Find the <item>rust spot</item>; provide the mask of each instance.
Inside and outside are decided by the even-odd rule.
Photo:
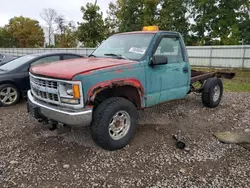
[[[143,104],[144,89],[139,80],[138,80],[134,78],[126,78],[124,79],[116,79],[99,83],[98,84],[91,87],[88,92],[88,102],[93,101],[98,93],[107,88],[110,88],[122,86],[131,86],[137,89],[139,94],[139,100],[141,101],[134,101],[137,103]],[[133,93],[131,96],[130,93],[131,90],[127,89],[129,90],[123,90],[122,92],[131,98],[133,98]]]
[[[91,105],[87,105],[86,108],[89,109],[93,108],[93,106]]]
[[[115,70],[115,73],[122,73],[124,71],[121,69],[117,69],[119,70]]]
[[[91,75],[92,73],[92,71],[88,71],[88,72],[83,73],[86,75]]]
[[[134,67],[130,64],[125,64],[124,66],[128,68],[130,70],[134,69],[132,68]]]

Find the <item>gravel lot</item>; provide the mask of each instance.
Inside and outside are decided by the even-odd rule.
[[[250,129],[250,93],[225,93],[221,105],[215,109],[209,109],[202,106],[200,97],[193,95],[188,96],[185,100],[175,101],[153,107],[140,112],[140,125],[135,138],[129,146],[116,152],[108,152],[101,149],[92,142],[88,127],[58,136],[56,131],[50,132],[46,126],[40,124],[26,114],[26,102],[10,108],[0,108],[0,187],[74,187],[182,187],[250,187],[250,152],[239,146],[223,144],[217,141],[212,134],[217,131],[243,130]],[[189,150],[185,151],[176,149],[171,134],[175,134],[179,126],[185,133]]]

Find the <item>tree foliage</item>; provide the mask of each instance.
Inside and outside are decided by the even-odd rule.
[[[0,47],[6,48],[17,47],[17,42],[16,38],[12,37],[10,33],[8,32],[6,27],[0,27]]]
[[[89,3],[81,7],[82,17],[82,22],[78,24],[78,28],[73,24],[68,22],[63,15],[58,15],[54,9],[42,9],[41,17],[47,24],[49,31],[49,46],[51,46],[52,33],[56,35],[56,47],[73,47],[77,46],[78,40],[82,42],[85,47],[95,47],[106,38],[114,33],[121,32],[135,31],[142,30],[142,27],[148,25],[158,25],[161,30],[176,31],[181,33],[184,37],[186,45],[229,45],[250,44],[250,0],[135,0],[113,0],[109,5],[106,18],[104,18],[97,1],[93,4]],[[15,17],[10,20],[9,24],[0,29],[0,47],[36,47],[43,46],[44,40],[43,32],[37,21],[29,18],[26,18],[22,17]],[[56,23],[57,30],[54,29]]]
[[[158,12],[157,7],[160,1],[161,0],[136,0],[138,1],[130,0],[118,0],[114,3],[112,2],[109,4],[108,17],[111,24],[113,26],[116,28],[116,31],[123,32],[133,31],[137,30],[141,30],[143,26],[148,25],[153,25],[157,24],[157,20]]]
[[[188,12],[186,0],[162,0],[161,3],[160,15],[159,20],[159,25],[162,30],[176,31],[181,33],[184,37],[187,37],[189,31]]]
[[[73,23],[71,22],[67,23],[69,24],[63,24],[61,28],[62,29],[60,33],[58,34],[56,34],[56,47],[63,48],[69,48],[76,47],[77,45],[78,40],[77,39],[77,32],[75,27]]]
[[[117,31],[122,32],[141,30],[143,26],[150,25],[159,25],[160,29],[165,30],[169,30],[181,32],[185,36],[188,34],[189,28],[188,18],[186,13],[188,12],[186,5],[185,0],[140,0],[136,1],[132,0],[118,0],[114,3],[109,4],[108,16],[112,25],[117,28]]]
[[[227,45],[238,44],[242,38],[246,43],[250,44],[250,37],[249,0],[140,0],[136,1],[132,0],[117,0],[109,4],[108,16],[107,20],[112,28],[112,33],[119,31],[120,32],[132,31],[137,30],[141,30],[144,25],[159,25],[160,29],[180,32],[184,37],[187,44],[192,45],[210,45],[214,44]]]
[[[15,17],[11,19],[10,18],[9,24],[5,27],[8,34],[8,35],[12,37],[12,39],[18,48],[19,47],[23,48],[38,47],[42,47],[44,44],[44,34],[43,30],[39,24],[39,22],[38,21],[27,18],[21,16],[19,17]]]
[[[105,37],[105,27],[102,12],[100,12],[100,8],[98,5],[90,3],[87,3],[85,8],[83,5],[81,8],[81,10],[83,14],[83,22],[79,23],[78,33],[78,37],[79,41],[83,42],[83,45],[86,47],[96,47]]]
[[[240,40],[246,36],[243,35],[244,29],[243,25],[247,25],[249,18],[249,0],[192,0],[192,6],[193,10],[192,13],[195,23],[193,26],[193,31],[197,34],[198,38],[200,44],[214,44],[226,45],[235,44],[235,45],[239,44]]]

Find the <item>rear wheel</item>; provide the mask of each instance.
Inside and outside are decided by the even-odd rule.
[[[108,99],[99,105],[94,112],[93,119],[91,127],[91,131],[93,139],[98,145],[104,149],[109,150],[117,150],[122,148],[126,146],[134,137],[137,126],[137,110],[133,103],[123,98],[113,97]]]
[[[0,86],[0,102],[2,106],[10,106],[16,104],[19,100],[20,96],[20,92],[19,91],[14,85],[10,84],[4,84]]]
[[[205,106],[211,108],[216,108],[219,104],[221,100],[223,93],[223,85],[221,79],[217,78],[209,78],[205,83],[203,87],[202,97],[202,101],[204,105]]]

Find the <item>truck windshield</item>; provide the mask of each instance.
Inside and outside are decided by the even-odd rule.
[[[154,35],[154,34],[150,33],[142,34],[138,34],[134,33],[136,34],[128,34],[114,35],[110,37],[105,41],[91,54],[92,56],[101,57],[123,57],[129,59],[135,60],[139,60],[142,58],[146,51]]]

